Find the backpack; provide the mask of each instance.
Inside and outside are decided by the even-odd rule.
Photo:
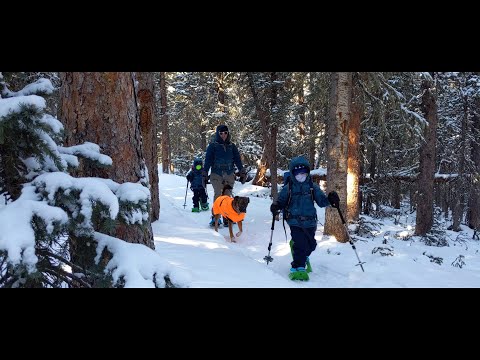
[[[290,204],[292,195],[292,181],[291,176],[289,171],[288,171],[284,173],[283,180],[283,186],[287,185],[288,183],[288,198],[287,203],[285,207],[282,211],[282,221],[285,234],[286,241],[287,241],[287,237],[285,225],[285,221],[286,217],[288,220],[288,214],[287,210]],[[312,202],[315,203],[314,196],[314,194],[313,181],[311,176],[309,176],[309,181],[311,197]],[[315,215],[316,221],[317,219]]]
[[[292,193],[292,182],[291,175],[289,171],[286,172],[284,172],[283,179],[283,186],[287,185],[288,183],[288,198],[287,203],[285,207],[282,211],[283,216],[284,220],[286,216],[286,211],[290,205]],[[309,181],[311,197],[313,204],[315,200],[314,195],[313,181],[311,176],[309,176]]]

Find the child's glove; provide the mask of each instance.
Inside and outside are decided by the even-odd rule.
[[[239,181],[240,179],[241,184],[245,184],[247,176],[246,169],[243,167],[240,171],[240,177]]]
[[[204,169],[201,174],[202,174],[203,185],[204,184],[206,185],[208,182],[208,174]]]
[[[336,208],[340,208],[339,207],[340,200],[338,194],[334,191],[333,191],[328,194],[328,199],[332,207]]]
[[[281,208],[280,207],[278,204],[274,203],[272,203],[270,207],[270,210],[274,216],[278,214],[276,213],[279,213]]]

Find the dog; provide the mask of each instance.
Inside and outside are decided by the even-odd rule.
[[[212,214],[215,220],[214,225],[215,231],[218,232],[218,221],[221,215],[228,220],[229,233],[231,242],[236,242],[233,233],[233,222],[237,223],[239,230],[235,237],[240,237],[243,231],[243,221],[245,217],[247,207],[249,203],[249,197],[242,197],[238,196],[232,197],[228,195],[224,195],[226,190],[232,190],[231,186],[227,184],[224,187],[222,191],[222,195],[215,200],[212,209]]]

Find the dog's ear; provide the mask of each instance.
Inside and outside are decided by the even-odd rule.
[[[249,197],[246,197],[247,201],[248,204],[249,202]]]

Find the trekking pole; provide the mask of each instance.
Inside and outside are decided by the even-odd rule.
[[[356,256],[358,260],[358,264],[356,264],[356,266],[360,266],[362,270],[362,272],[364,272],[364,268],[363,268],[362,264],[366,263],[361,261],[357,252],[353,241],[348,231],[348,228],[342,213],[338,205],[337,209],[340,216],[342,222],[345,227],[349,243],[350,243],[352,247],[355,252]]]
[[[185,210],[186,204],[186,200],[188,188],[188,184],[189,182],[187,179],[187,183],[185,197],[185,201],[183,205],[183,206]]]
[[[272,243],[274,229],[275,215],[273,215],[271,229],[271,234],[270,241],[268,247],[268,255],[264,257],[264,259],[267,263],[268,266],[268,263],[273,261],[273,259],[270,255],[270,254]]]

